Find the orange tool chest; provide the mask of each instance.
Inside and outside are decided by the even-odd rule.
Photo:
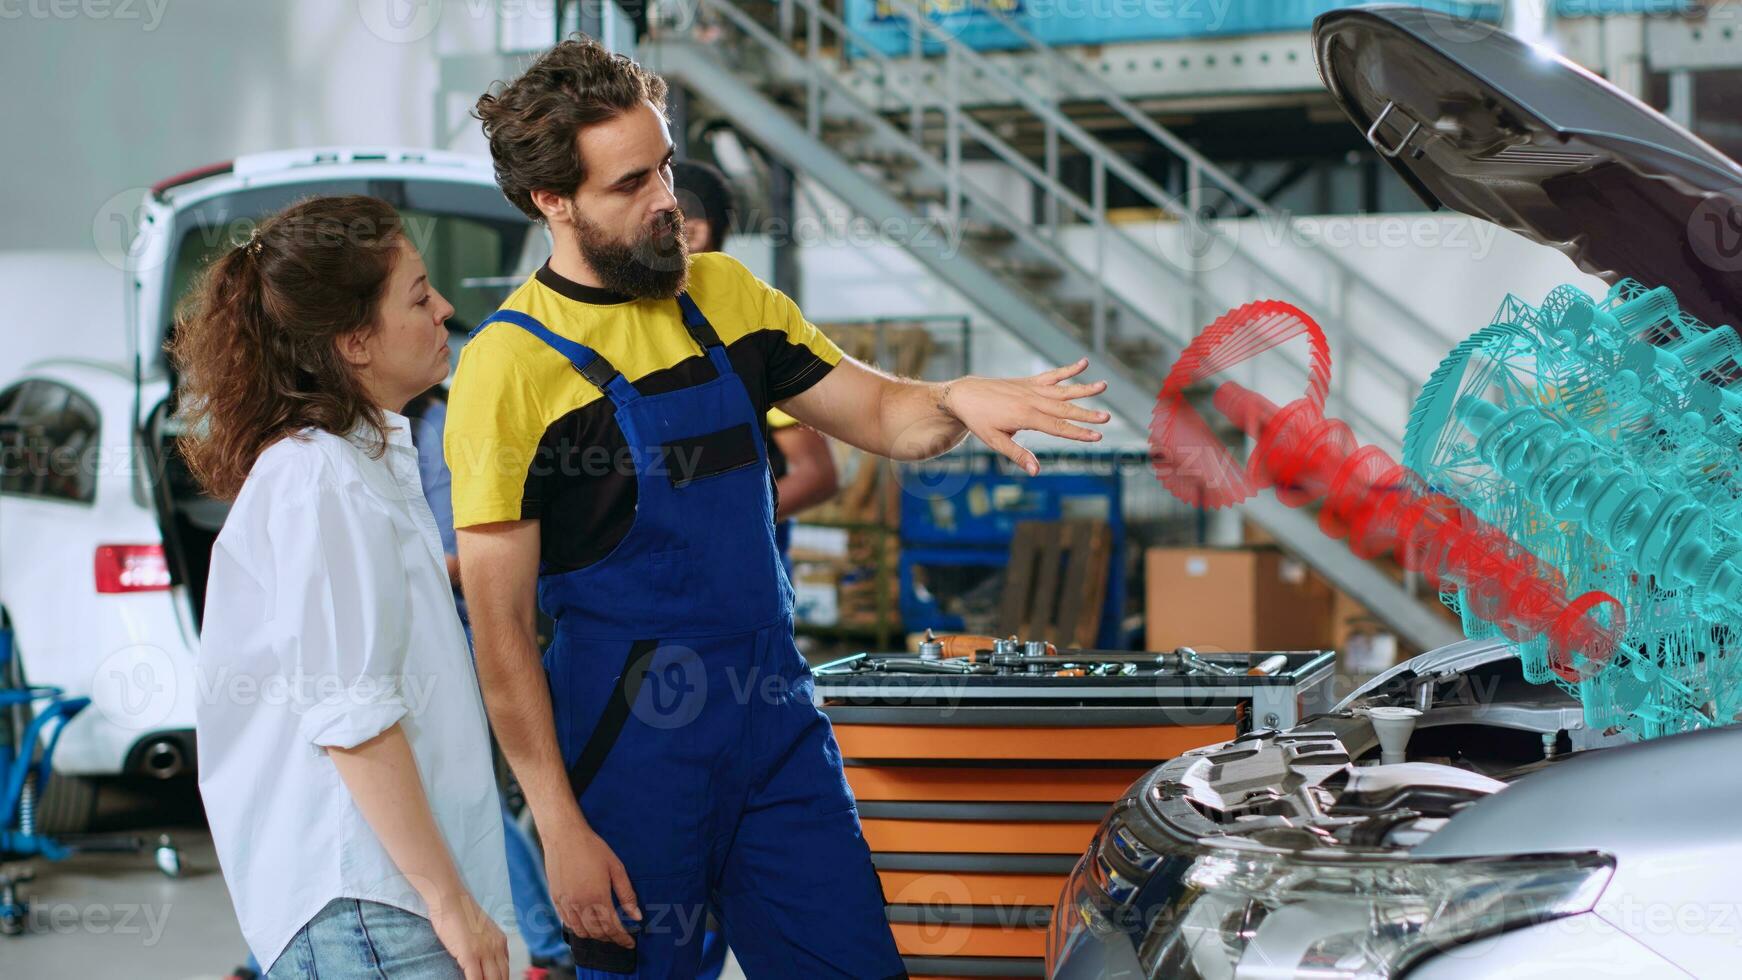
[[[899,654],[863,654],[815,667],[818,700],[833,725],[884,892],[892,930],[912,977],[1041,977],[1046,929],[1064,880],[1086,849],[1108,806],[1150,768],[1185,751],[1229,739],[1254,728],[1285,728],[1329,705],[1333,654],[1319,651],[1288,653],[1280,670],[1273,654],[1165,654],[1053,649],[1032,644],[1026,649],[1001,644],[1005,656],[925,658]],[[1273,672],[1256,677],[1245,671],[1268,660]]]

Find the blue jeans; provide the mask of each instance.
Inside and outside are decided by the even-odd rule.
[[[384,975],[399,980],[463,980],[463,971],[441,943],[427,918],[385,904],[346,898],[332,900],[296,934],[266,975],[269,980],[377,980]]]

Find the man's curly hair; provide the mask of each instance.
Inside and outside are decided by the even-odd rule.
[[[570,198],[586,178],[578,138],[582,129],[611,119],[648,101],[662,115],[666,108],[667,85],[664,80],[623,55],[610,52],[593,39],[577,34],[546,52],[519,78],[509,83],[497,83],[477,101],[472,114],[481,121],[491,151],[497,183],[509,201],[536,222],[545,218],[531,198],[532,190],[543,189]]]

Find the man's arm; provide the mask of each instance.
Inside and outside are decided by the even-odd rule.
[[[479,680],[495,736],[521,786],[544,841],[553,902],[561,920],[576,934],[633,945],[617,917],[615,905],[620,903],[633,918],[641,918],[635,896],[622,864],[589,826],[573,794],[555,734],[552,708],[536,638],[535,600],[540,541],[538,521],[524,520],[463,527],[457,533],[460,562],[475,644]]]
[[[894,378],[847,356],[812,387],[780,404],[782,409],[817,430],[874,454],[902,460],[926,459],[947,451],[971,433],[1033,475],[1039,472],[1038,460],[1011,438],[1020,431],[1030,430],[1085,442],[1099,441],[1101,434],[1073,423],[1101,424],[1110,418],[1107,412],[1082,408],[1072,402],[1104,391],[1105,382],[1064,384],[1087,369],[1088,360],[1025,378],[999,379],[968,377],[937,383]]]
[[[463,581],[473,630],[480,683],[495,734],[541,826],[550,821],[553,826],[580,813],[569,788],[556,739],[548,690],[543,677],[535,630],[536,573],[540,542],[538,521],[528,520],[475,526],[456,531]]]

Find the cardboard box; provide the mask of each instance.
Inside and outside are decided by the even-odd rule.
[[[1202,652],[1284,650],[1329,648],[1334,591],[1302,563],[1273,549],[1213,549],[1157,548],[1146,551],[1146,609],[1148,650],[1165,651],[1184,645]]]

